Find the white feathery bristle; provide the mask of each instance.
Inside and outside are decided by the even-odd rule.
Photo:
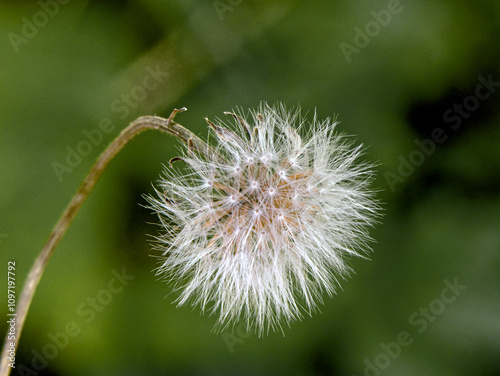
[[[372,176],[372,164],[358,161],[363,146],[353,147],[347,137],[335,133],[336,122],[330,120],[306,122],[297,110],[290,112],[282,105],[272,106],[261,104],[259,110],[250,112],[251,119],[248,123],[242,116],[231,113],[237,126],[228,126],[219,120],[217,125],[210,123],[214,141],[212,156],[188,149],[181,158],[185,163],[186,175],[169,168],[159,183],[156,197],[147,197],[151,207],[160,218],[164,231],[157,239],[155,247],[161,251],[157,275],[175,283],[179,291],[178,305],[189,303],[220,314],[217,328],[222,329],[242,319],[259,334],[301,318],[304,313],[310,314],[322,300],[322,293],[334,294],[339,280],[346,277],[350,271],[345,259],[351,256],[362,256],[369,251],[367,227],[375,223],[379,207],[369,186]]]

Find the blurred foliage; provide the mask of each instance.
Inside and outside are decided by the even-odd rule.
[[[368,146],[367,158],[379,162],[378,177],[374,185],[384,203],[385,217],[371,234],[377,240],[370,260],[351,260],[356,273],[333,299],[326,297],[320,313],[260,339],[237,328],[219,335],[211,332],[215,317],[185,307],[174,308],[172,287],[155,280],[148,242],[157,231],[156,220],[142,205],[166,162],[176,154],[179,146],[175,139],[155,133],[141,135],[119,154],[96,187],[52,258],[35,296],[17,356],[17,375],[22,365],[45,375],[367,375],[366,360],[384,365],[382,343],[390,344],[405,330],[414,341],[391,360],[382,375],[500,375],[500,110],[500,91],[497,86],[455,129],[442,116],[474,94],[482,78],[500,82],[500,3],[496,0],[400,1],[397,13],[358,51],[346,58],[340,44],[355,46],[356,26],[363,30],[395,1],[214,1],[190,0],[68,1],[63,4],[46,1],[0,1],[0,119],[0,207],[1,275],[5,277],[7,260],[16,259],[18,289],[61,212],[102,150],[136,116],[154,114],[166,117],[174,107],[189,107],[177,120],[201,136],[206,134],[205,116],[213,119],[236,107],[255,107],[261,100],[301,106],[311,117],[315,108],[320,119],[339,114],[339,129]],[[468,287],[419,333],[410,322],[411,314],[439,299],[447,281],[456,280]],[[448,137],[407,176],[390,185],[387,172],[398,174],[403,159],[408,161],[418,142],[430,138],[434,129],[441,127]],[[69,172],[57,176],[52,163],[64,160],[105,118],[113,126]],[[134,278],[90,319],[88,299],[103,298],[110,281],[123,270]],[[46,363],[32,361],[73,321],[80,331]],[[141,90],[148,69],[164,72],[155,88]],[[6,314],[6,288],[0,288],[1,314]],[[147,93],[143,101],[124,102],[133,93]],[[30,30],[26,22],[40,25]]]

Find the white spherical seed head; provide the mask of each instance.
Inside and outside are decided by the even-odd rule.
[[[334,294],[339,279],[347,276],[346,256],[361,256],[369,250],[367,227],[374,223],[379,208],[368,186],[372,175],[370,164],[357,161],[362,152],[361,146],[353,147],[346,137],[334,133],[335,122],[314,120],[309,124],[302,120],[298,111],[288,112],[282,104],[273,108],[263,103],[258,111],[251,111],[251,122],[233,114],[239,128],[231,130],[221,125],[211,127],[217,141],[213,156],[190,150],[182,157],[189,172],[184,177],[168,169],[159,184],[158,197],[147,197],[165,227],[165,233],[157,237],[156,247],[161,253],[157,274],[173,281],[181,292],[177,302],[181,305],[189,302],[211,312],[219,312],[219,329],[242,318],[260,334],[267,330],[281,327],[282,322],[288,323],[314,311],[323,293]]]

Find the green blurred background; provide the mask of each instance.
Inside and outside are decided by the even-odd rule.
[[[148,236],[157,233],[156,218],[144,207],[143,193],[152,193],[152,184],[179,146],[175,139],[155,132],[140,135],[118,155],[96,187],[53,256],[35,296],[18,351],[15,374],[64,375],[485,375],[500,375],[500,89],[497,84],[477,89],[483,80],[500,81],[500,4],[498,0],[359,1],[237,0],[205,1],[198,0],[62,1],[0,1],[0,152],[0,238],[1,280],[6,281],[7,260],[16,260],[18,290],[55,222],[102,150],[127,124],[141,114],[167,116],[174,107],[189,107],[176,120],[200,135],[206,135],[205,116],[213,119],[236,107],[256,107],[261,100],[297,105],[322,119],[338,114],[341,129],[369,147],[365,157],[379,163],[375,185],[384,204],[383,222],[370,233],[376,240],[370,260],[351,260],[355,273],[334,299],[326,297],[320,313],[259,339],[238,327],[219,335],[211,331],[217,318],[188,307],[174,308],[172,287],[155,280]],[[66,164],[66,156],[108,119],[112,125],[90,149],[79,146],[87,154],[58,176],[53,162]],[[429,138],[440,127],[448,139],[426,155],[419,153],[417,143]],[[448,280],[468,287],[447,304],[440,298]],[[117,293],[106,292],[117,271],[136,277]],[[6,282],[0,290],[1,333],[6,332]],[[391,344],[406,332],[409,337],[404,346]],[[156,85],[144,79],[156,70]],[[78,333],[65,341],[67,327]],[[469,107],[452,119],[459,105]],[[104,303],[91,308],[92,298]],[[419,308],[430,309],[428,319]]]

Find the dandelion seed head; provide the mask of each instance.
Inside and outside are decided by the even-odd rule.
[[[334,295],[339,280],[349,274],[348,257],[365,255],[369,250],[367,243],[371,240],[366,229],[377,219],[378,206],[369,185],[372,177],[372,165],[359,160],[363,147],[353,145],[346,137],[335,133],[336,122],[330,120],[306,122],[297,111],[287,111],[283,105],[271,107],[263,103],[258,110],[250,112],[250,121],[233,114],[237,125],[211,124],[215,142],[213,155],[187,149],[182,157],[187,171],[185,177],[168,169],[160,181],[156,196],[147,197],[151,207],[159,216],[162,224],[169,224],[154,246],[162,252],[157,274],[175,282],[179,292],[178,305],[190,303],[219,316],[217,328],[222,329],[242,318],[260,334],[311,314],[322,301],[322,294]]]

